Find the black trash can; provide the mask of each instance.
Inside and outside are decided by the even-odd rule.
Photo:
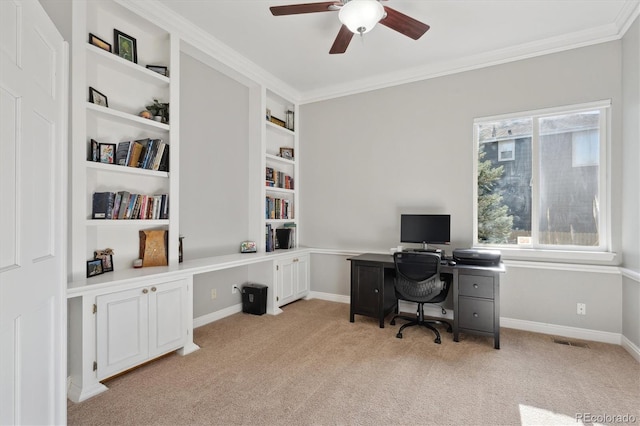
[[[242,286],[242,298],[243,312],[256,315],[262,315],[266,313],[267,297],[267,285],[249,283]]]

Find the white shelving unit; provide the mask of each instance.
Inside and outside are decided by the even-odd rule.
[[[267,185],[266,178],[262,180],[263,190],[261,194],[264,221],[262,228],[266,230],[266,225],[270,224],[273,230],[282,227],[286,224],[291,223],[296,224],[294,244],[298,246],[299,188],[299,163],[296,155],[299,151],[299,139],[295,130],[297,126],[298,109],[297,105],[272,91],[267,89],[264,93],[266,108],[263,112],[264,116],[264,138],[261,174],[264,176],[267,167],[283,173],[291,177],[293,184],[293,189],[271,186]],[[289,216],[282,218],[268,214],[266,203],[267,197],[286,200],[289,204]],[[293,111],[293,128],[289,129],[267,120],[266,109],[272,116],[287,123],[287,111]],[[280,148],[287,148],[292,149],[294,155],[292,159],[281,157]],[[259,246],[262,250],[266,250],[266,231]]]
[[[116,270],[132,268],[133,261],[139,257],[139,229],[169,229],[169,263],[178,263],[178,219],[177,196],[179,163],[176,159],[179,146],[177,126],[139,117],[139,113],[156,98],[171,105],[171,122],[179,120],[178,89],[171,81],[179,76],[178,45],[168,32],[113,1],[78,1],[73,4],[72,83],[72,182],[71,186],[72,228],[70,281],[85,279],[86,273],[86,261],[92,259],[94,250],[109,248],[114,250],[114,266]],[[87,161],[90,139],[103,143],[116,143],[146,138],[161,139],[170,146],[170,172],[162,172]],[[111,192],[126,191],[138,194],[169,194],[169,220],[92,220],[91,216],[93,192]],[[136,39],[138,63],[129,61],[115,54],[114,28]],[[89,102],[89,86],[107,96],[108,108]],[[88,42],[90,33],[111,44],[111,53]],[[145,65],[160,65],[168,67],[172,78],[147,69]]]

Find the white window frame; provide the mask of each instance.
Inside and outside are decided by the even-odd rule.
[[[538,261],[597,262],[616,263],[616,254],[612,252],[611,235],[611,208],[610,201],[611,187],[610,183],[611,167],[610,161],[611,113],[611,100],[605,100],[588,103],[535,110],[495,116],[480,117],[473,120],[473,128],[473,247],[499,249],[505,259],[540,260]],[[538,233],[539,213],[537,207],[532,209],[532,227],[531,244],[486,244],[478,241],[478,223],[477,219],[478,209],[477,201],[478,195],[478,189],[477,185],[479,144],[478,125],[489,122],[526,117],[533,117],[532,146],[532,206],[538,206],[540,197],[538,184],[539,180],[538,154],[539,148],[539,119],[556,115],[591,111],[600,109],[599,186],[600,207],[599,224],[599,246],[595,247],[577,246],[563,246],[545,245],[538,243]]]

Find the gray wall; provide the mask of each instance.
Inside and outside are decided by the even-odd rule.
[[[624,231],[622,240],[624,255],[623,265],[628,269],[636,272],[634,278],[629,273],[623,277],[622,297],[623,301],[622,331],[624,336],[636,346],[640,346],[640,283],[637,278],[640,274],[640,191],[639,187],[640,179],[640,110],[640,45],[640,18],[636,18],[634,23],[625,35],[622,42],[623,50],[622,70],[623,86],[623,105],[624,109],[623,126],[623,168],[624,172],[622,209],[624,214],[622,218]]]
[[[399,243],[399,214],[405,212],[451,213],[452,217],[452,247],[468,247],[472,244],[473,118],[606,99],[612,99],[611,185],[612,189],[612,212],[614,250],[621,250],[621,107],[621,41],[616,41],[356,95],[304,105],[300,113],[301,161],[301,243],[306,246],[347,250],[387,251]],[[576,327],[615,333],[621,333],[622,280],[615,267],[592,268],[569,266],[565,271],[553,266],[511,263],[502,279],[501,316],[517,320]],[[349,276],[341,254],[333,262],[323,255],[322,268],[317,268],[315,255],[311,268],[311,286],[314,291],[348,293]],[[576,316],[577,302],[587,303],[587,316]]]
[[[249,218],[249,198],[247,194],[249,169],[248,112],[249,93],[247,88],[187,54],[181,55],[180,108],[180,234],[184,236],[184,259],[192,259],[239,252],[239,243],[247,238]],[[247,268],[234,268],[226,271],[195,275],[194,280],[194,319],[240,302],[240,294],[231,295],[231,284],[241,284],[247,281]],[[215,287],[217,298],[211,299],[211,291]]]

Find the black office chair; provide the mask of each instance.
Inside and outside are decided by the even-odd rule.
[[[433,326],[437,324],[447,325],[447,332],[452,332],[452,327],[449,322],[441,320],[424,320],[424,303],[436,304],[442,303],[447,297],[451,284],[451,279],[442,280],[440,274],[440,255],[436,253],[424,252],[395,252],[394,257],[396,275],[394,284],[395,288],[396,298],[418,303],[416,317],[412,318],[407,316],[397,315],[392,318],[390,324],[395,325],[395,319],[403,319],[411,322],[402,325],[397,334],[396,338],[402,338],[402,333],[405,328],[413,326],[423,326],[432,330],[436,336],[435,343],[441,344],[440,332]],[[447,312],[442,308],[443,313]]]

